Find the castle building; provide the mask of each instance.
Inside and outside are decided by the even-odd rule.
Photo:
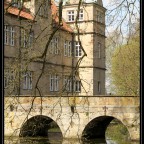
[[[75,40],[78,41],[78,35],[82,45],[82,46],[86,53],[86,55],[83,59],[80,64],[79,72],[81,79],[82,84],[84,88],[82,89],[81,94],[83,95],[87,94],[90,95],[94,95],[105,94],[105,69],[106,71],[105,64],[105,13],[106,9],[103,7],[102,0],[92,1],[88,0],[81,3],[81,4],[78,10],[79,0],[70,0],[68,1],[67,1],[63,8],[63,17],[66,21],[68,25],[70,25],[75,33]],[[80,56],[79,54],[78,57],[82,57],[82,52]],[[78,26],[79,30],[76,30]]]
[[[70,94],[81,95],[96,95],[105,94],[105,9],[102,5],[102,0],[97,0],[97,2],[82,2],[78,10],[78,1],[71,0],[66,2],[62,7],[63,9],[61,15],[59,12],[61,8],[57,7],[54,1],[40,0],[25,0],[21,1],[15,0],[5,0],[4,9],[5,7],[4,24],[4,81],[5,95],[66,95]],[[77,11],[79,15],[77,18]]]

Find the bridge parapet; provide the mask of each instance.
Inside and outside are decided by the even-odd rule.
[[[50,103],[54,102],[58,100],[63,100],[67,103],[64,104],[72,104],[74,101],[76,105],[77,104],[81,104],[90,103],[96,105],[94,104],[103,105],[123,105],[121,106],[126,105],[138,105],[140,104],[140,100],[139,96],[109,96],[105,95],[93,96],[48,96],[50,95],[46,96],[41,96],[43,97],[37,96],[26,96],[23,95],[19,96],[5,96],[5,99],[11,98],[12,99],[16,98],[18,101],[18,98],[21,102],[22,103],[26,103],[31,102],[34,98],[35,103],[40,103],[38,102],[42,99],[45,100]]]

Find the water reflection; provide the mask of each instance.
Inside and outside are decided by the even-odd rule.
[[[107,139],[106,138],[106,142],[104,139],[98,139],[94,140],[84,141],[83,142],[77,139],[65,139],[61,140],[55,139],[50,139],[42,137],[38,137],[34,138],[30,137],[25,138],[13,137],[5,137],[5,139],[4,143],[7,144],[139,144],[139,142],[131,142],[126,141],[122,143],[117,142],[113,140]]]

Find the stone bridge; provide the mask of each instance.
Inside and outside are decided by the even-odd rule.
[[[61,131],[63,138],[80,138],[84,135],[85,131],[93,130],[90,127],[90,125],[94,124],[94,137],[105,138],[105,133],[106,129],[109,124],[114,118],[122,122],[126,126],[128,131],[130,135],[131,140],[139,140],[140,132],[139,127],[140,123],[139,112],[139,96],[132,97],[134,96],[104,96],[99,96],[59,96],[61,97],[51,96],[36,97],[28,96],[17,96],[5,97],[4,101],[5,103],[5,128],[4,132],[6,136],[14,135],[15,136],[26,136],[29,132],[29,137],[31,134],[30,130],[33,130],[33,127],[38,123],[42,122],[44,126],[42,128],[42,135],[48,130],[48,125],[52,120],[56,122]],[[30,122],[34,125],[30,127],[27,127],[28,122]]]

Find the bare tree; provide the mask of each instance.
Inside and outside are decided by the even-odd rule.
[[[76,110],[76,99],[75,97],[81,89],[81,86],[87,94],[87,90],[83,84],[84,78],[81,78],[79,74],[80,68],[83,61],[88,55],[84,45],[83,44],[81,38],[82,32],[78,22],[80,17],[81,8],[85,8],[85,1],[81,0],[77,1],[75,23],[76,32],[73,32],[72,28],[68,26],[63,18],[63,3],[67,1],[61,0],[57,2],[58,9],[53,0],[46,1],[46,0],[38,1],[36,9],[30,8],[30,3],[23,1],[22,2],[18,0],[17,2],[12,2],[6,1],[5,8],[5,48],[6,46],[5,55],[5,70],[5,96],[10,97],[10,102],[8,98],[5,102],[5,112],[8,108],[13,109],[13,104],[15,103],[21,107],[26,113],[26,117],[23,124],[28,121],[28,117],[33,109],[37,96],[41,98],[40,101],[41,106],[40,109],[40,115],[42,115],[43,101],[43,97],[47,92],[47,86],[55,93],[49,93],[61,98],[62,95],[67,95],[65,96],[73,95],[73,101],[71,104],[69,99],[69,105],[71,108],[71,120],[73,117],[75,112],[79,116]],[[120,38],[123,40],[125,34],[123,28],[126,24],[126,30],[129,35],[133,26],[132,18],[137,19],[137,13],[140,10],[136,7],[138,2],[136,0],[130,1],[123,0],[125,1],[114,1],[111,3],[112,9],[107,11],[107,17],[109,20],[107,26],[114,26],[115,31],[118,37],[117,36],[114,41],[113,36],[112,38],[113,43],[109,42],[109,46],[115,47],[117,44],[117,39]],[[28,112],[23,107],[18,97],[22,95],[31,95],[31,104]],[[76,40],[74,40],[74,36],[77,36],[77,40],[81,49],[78,51],[82,53],[80,58],[75,58],[74,43]],[[63,38],[69,38],[65,42],[65,47],[62,51],[58,46],[59,39],[57,38],[61,38],[64,42]],[[13,45],[16,49],[16,51],[10,53],[8,49],[7,51],[8,46],[12,47]],[[71,58],[70,59],[68,64],[66,58],[64,62],[62,55],[64,54]],[[45,79],[49,76],[51,81],[50,86],[46,84]],[[58,82],[62,81],[58,92]],[[60,104],[61,107],[61,99],[54,105]],[[58,114],[58,118],[60,118],[62,114]],[[24,91],[24,89],[29,89],[29,91]],[[57,73],[62,75],[60,78]],[[88,66],[84,66],[83,68],[88,68]],[[35,128],[34,133],[38,131]],[[17,34],[15,38],[13,34]],[[68,49],[65,53],[64,49]],[[86,101],[88,104],[88,100],[86,97]],[[44,121],[43,125],[47,124]],[[34,13],[31,15],[30,11]],[[61,72],[64,70],[65,74]],[[45,119],[46,122],[50,120]],[[16,31],[13,31],[15,27]],[[6,117],[8,114],[6,112]],[[38,30],[35,32],[34,30]],[[114,46],[110,45],[113,44]],[[61,109],[62,112],[62,106]]]

